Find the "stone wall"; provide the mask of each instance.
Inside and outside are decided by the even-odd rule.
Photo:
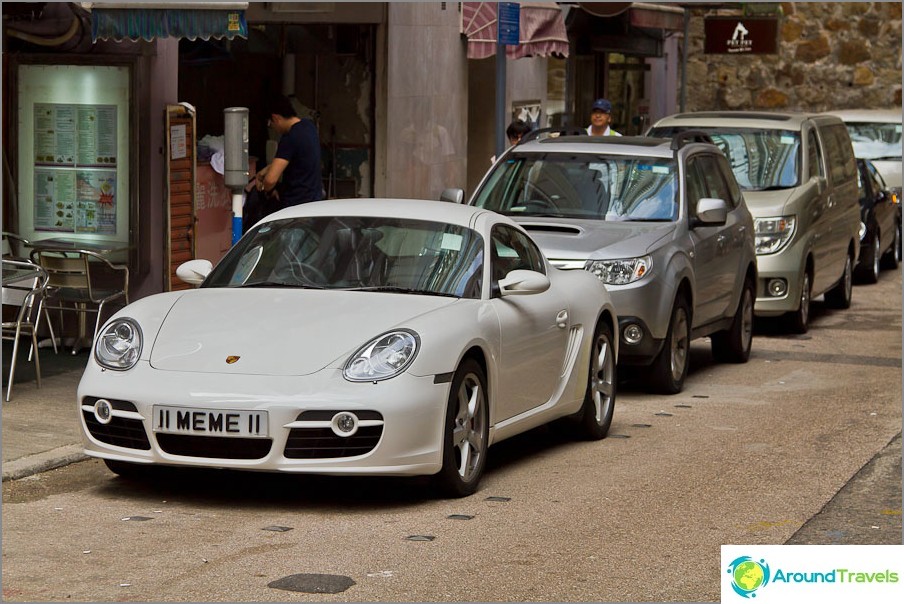
[[[711,15],[741,15],[741,9],[693,10],[690,23],[686,111],[752,109],[807,111],[900,107],[902,102],[902,4],[886,2],[841,2],[809,3],[783,2],[779,19],[779,53],[774,55],[704,54],[704,17]]]

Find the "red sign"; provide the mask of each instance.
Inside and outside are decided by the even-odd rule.
[[[778,48],[778,18],[725,17],[706,17],[704,21],[704,54],[777,54]]]

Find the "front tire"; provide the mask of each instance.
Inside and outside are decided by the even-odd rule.
[[[842,276],[839,282],[830,290],[825,295],[825,299],[827,306],[837,309],[846,309],[850,307],[852,299],[852,287],[853,283],[852,274],[853,260],[850,252],[846,258]]]
[[[586,440],[600,440],[607,436],[613,417],[617,386],[617,371],[612,331],[606,323],[601,322],[596,329],[592,343],[587,388],[580,418],[580,433]]]
[[[805,272],[802,279],[799,306],[797,310],[789,312],[786,316],[789,331],[798,334],[805,334],[808,330],[812,290],[809,272]]]
[[[661,350],[652,365],[651,387],[654,392],[665,394],[675,394],[681,392],[688,371],[689,357],[691,320],[687,302],[683,297],[678,297],[673,308],[666,339]]]
[[[147,480],[151,477],[155,470],[159,470],[159,468],[145,464],[127,462],[116,460],[104,459],[103,461],[109,470],[126,480],[141,481]]]
[[[476,491],[485,466],[488,443],[489,422],[487,382],[483,368],[474,359],[466,359],[459,367],[452,380],[443,433],[442,468],[434,477],[435,486],[442,495],[455,498],[468,496]]]
[[[753,282],[749,279],[745,279],[736,313],[729,329],[715,333],[711,336],[712,355],[718,361],[737,363],[744,363],[748,361],[752,345],[755,295]]]

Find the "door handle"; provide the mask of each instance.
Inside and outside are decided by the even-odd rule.
[[[568,315],[567,310],[562,310],[558,312],[556,319],[556,323],[559,328],[566,328],[568,325]]]

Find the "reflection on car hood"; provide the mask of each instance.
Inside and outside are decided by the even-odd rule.
[[[153,345],[149,362],[156,370],[280,376],[294,376],[311,374],[348,355],[374,337],[417,316],[456,302],[454,298],[387,293],[265,288],[232,289],[213,288],[190,291],[177,300],[167,315],[155,339],[152,334],[144,334]],[[237,361],[227,364],[227,357],[238,357]]]
[[[566,259],[609,259],[637,257],[648,253],[655,249],[657,242],[673,233],[677,223],[645,222],[611,222],[583,220],[569,220],[538,218],[523,218],[516,221],[525,228],[534,240],[551,260]]]

